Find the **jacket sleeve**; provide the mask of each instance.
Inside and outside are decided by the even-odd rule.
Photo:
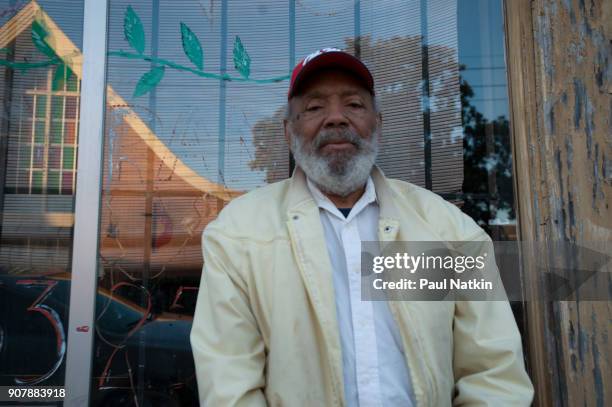
[[[534,392],[532,384],[525,370],[522,351],[521,337],[508,301],[458,301],[455,305],[454,328],[454,355],[455,395],[453,406],[489,406],[498,405],[527,406],[531,405]],[[486,244],[492,243],[483,230],[481,235],[472,240],[486,240]],[[494,255],[488,255],[491,260],[497,274]]]
[[[465,301],[456,303],[454,334],[454,370],[456,386],[456,395],[453,404],[457,406],[487,406],[500,405],[527,406],[531,405],[534,390],[524,367],[520,336],[508,302],[500,301]]]
[[[265,359],[264,344],[250,306],[245,282],[241,275],[240,265],[244,260],[244,256],[236,255],[240,243],[224,236],[218,229],[208,227],[204,234],[202,241],[204,265],[190,339],[194,358],[200,402],[204,406],[267,406],[263,392],[265,381],[264,375]]]

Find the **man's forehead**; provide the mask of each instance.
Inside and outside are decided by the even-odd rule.
[[[326,69],[317,71],[310,75],[305,79],[297,92],[295,92],[294,96],[320,97],[329,95],[331,93],[338,93],[343,96],[347,95],[362,94],[366,94],[370,95],[370,92],[360,79],[350,72],[342,69]]]
[[[324,98],[334,94],[344,97],[356,95],[364,95],[368,94],[367,90],[361,88],[357,86],[342,86],[340,90],[336,89],[331,89],[328,87],[315,87],[308,89],[303,92],[301,96],[304,98],[312,99],[313,98]]]

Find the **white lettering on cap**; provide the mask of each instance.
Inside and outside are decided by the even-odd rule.
[[[321,54],[324,53],[328,52],[341,51],[340,49],[334,48],[324,48],[310,54],[304,58],[302,65],[303,66],[304,66],[311,60]]]

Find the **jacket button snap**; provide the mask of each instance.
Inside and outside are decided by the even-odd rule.
[[[388,226],[387,225],[384,229],[385,232],[389,232],[391,229],[392,228]]]
[[[298,215],[294,215],[293,218],[293,220],[298,220],[299,218],[299,216]]]

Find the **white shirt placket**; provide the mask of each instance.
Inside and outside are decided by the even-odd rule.
[[[345,222],[342,227],[341,238],[345,254],[348,276],[355,346],[356,366],[356,372],[359,402],[360,407],[381,406],[381,395],[378,368],[377,338],[374,323],[373,307],[371,302],[361,300],[361,240],[357,224],[357,218],[353,217],[351,221]]]

